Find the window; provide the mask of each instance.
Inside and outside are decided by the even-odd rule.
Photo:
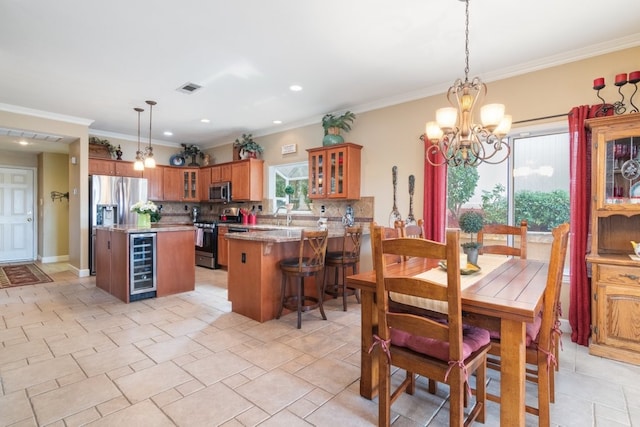
[[[448,168],[448,226],[457,227],[457,217],[463,212],[471,209],[483,211],[486,223],[505,223],[517,226],[523,218],[529,223],[528,244],[528,258],[548,260],[550,253],[551,235],[550,231],[556,226],[569,220],[569,134],[565,131],[541,131],[524,133],[508,138],[512,149],[509,160],[496,165],[482,164],[475,168]],[[461,239],[469,238],[463,234]]]
[[[273,202],[274,209],[283,206],[289,203],[292,204],[292,210],[298,213],[311,213],[310,205],[311,201],[308,197],[308,162],[300,162],[273,166],[269,167],[269,197]],[[285,189],[290,188],[291,194],[287,194]]]

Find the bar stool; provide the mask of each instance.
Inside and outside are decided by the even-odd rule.
[[[354,226],[352,227],[346,227],[343,238],[341,251],[333,251],[327,252],[325,263],[324,282],[324,293],[331,295],[335,298],[339,296],[343,296],[343,310],[347,312],[347,296],[355,295],[359,304],[360,298],[359,293],[355,289],[346,287],[347,268],[352,268],[352,274],[357,274],[360,256],[360,252],[362,237],[362,226]],[[334,283],[327,288],[327,272],[330,266],[335,269]],[[340,269],[342,279],[340,284],[339,273]]]
[[[279,319],[284,308],[297,312],[297,328],[301,329],[301,315],[303,311],[319,308],[323,319],[327,321],[322,302],[322,288],[318,274],[324,268],[328,236],[328,230],[302,230],[298,257],[284,259],[279,262],[279,266],[282,272],[281,301],[276,318]],[[305,295],[304,288],[304,279],[311,276],[315,276],[316,290],[318,297]],[[296,292],[292,295],[286,295],[287,285],[290,278],[296,278]]]

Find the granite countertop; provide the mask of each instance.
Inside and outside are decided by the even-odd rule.
[[[100,226],[96,227],[96,228],[125,233],[129,234],[133,233],[156,232],[166,232],[189,231],[194,231],[195,229],[194,225],[176,224],[152,224],[150,228],[140,228],[136,225],[128,225],[106,226]]]
[[[300,240],[302,229],[313,230],[318,230],[318,228],[308,227],[290,227],[281,227],[278,229],[272,229],[265,231],[257,231],[241,233],[228,233],[224,235],[228,239],[241,240],[258,242],[275,243],[280,243],[296,241]],[[329,238],[341,238],[344,234],[344,228],[333,228],[329,227]],[[242,226],[248,228],[252,226]]]

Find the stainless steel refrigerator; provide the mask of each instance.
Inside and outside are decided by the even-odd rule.
[[[89,247],[90,274],[95,275],[95,248],[96,226],[127,225],[137,224],[137,214],[130,211],[131,206],[138,202],[147,200],[148,183],[147,179],[141,178],[122,177],[95,175],[90,175],[89,180],[89,192],[90,198],[89,221],[91,232]]]

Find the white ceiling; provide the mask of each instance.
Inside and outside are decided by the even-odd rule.
[[[103,137],[137,136],[137,115],[132,108],[143,107],[142,136],[148,136],[148,110],[145,99],[159,102],[153,111],[153,140],[165,144],[195,143],[204,148],[231,141],[245,132],[261,135],[310,123],[319,123],[325,113],[350,109],[356,113],[445,91],[455,78],[464,77],[464,2],[453,0],[108,0],[1,0],[0,5],[0,109],[33,109],[37,115],[48,114],[93,120],[90,132]],[[540,0],[536,1],[470,0],[470,77],[479,76],[486,82],[640,44],[639,0],[613,0],[606,3],[580,0]],[[197,93],[185,94],[176,90],[188,81],[203,86]],[[292,83],[303,86],[302,92],[290,92]],[[172,130],[173,137],[162,136],[163,130]],[[212,120],[208,125],[200,122],[203,117]]]

